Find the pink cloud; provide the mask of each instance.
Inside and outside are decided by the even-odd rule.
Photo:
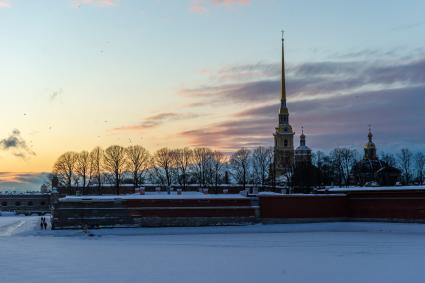
[[[11,5],[9,1],[7,0],[0,0],[0,8],[7,8],[11,7]]]
[[[207,9],[206,10],[205,4],[203,0],[193,0],[190,7],[191,12],[198,14],[202,14],[206,13]]]
[[[213,0],[211,1],[215,4],[222,4],[227,5],[240,4],[244,5],[249,4],[250,0]]]
[[[187,113],[162,112],[158,114],[146,117],[142,123],[124,126],[113,129],[113,130],[118,131],[141,131],[158,127],[167,122],[179,121],[183,120],[187,120],[199,117],[199,114]]]
[[[115,5],[117,2],[117,0],[73,0],[74,4],[78,6],[81,5],[93,5],[102,6],[106,7]]]
[[[246,5],[250,3],[250,0],[192,0],[190,8],[191,12],[198,14],[204,14],[209,11],[208,10],[207,6],[212,4],[213,5],[222,5],[226,6],[241,5]]]

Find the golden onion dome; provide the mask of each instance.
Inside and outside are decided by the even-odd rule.
[[[364,147],[365,149],[369,149],[376,148],[375,144],[373,142],[369,142],[365,144]]]

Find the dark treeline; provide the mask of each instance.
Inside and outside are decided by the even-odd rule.
[[[336,148],[328,154],[319,151],[313,154],[312,164],[302,164],[292,168],[287,176],[274,178],[273,165],[274,153],[272,147],[260,147],[250,150],[243,148],[231,154],[227,154],[204,147],[192,149],[187,147],[177,149],[161,148],[152,154],[142,146],[136,145],[125,147],[114,145],[104,149],[97,147],[90,152],[86,151],[78,152],[66,152],[59,157],[54,165],[53,173],[58,179],[60,186],[84,188],[89,187],[101,187],[105,185],[114,186],[119,194],[119,188],[124,184],[131,184],[137,187],[146,183],[167,186],[178,185],[184,188],[190,184],[197,184],[208,187],[218,186],[222,184],[260,185],[285,185],[309,188],[333,185],[343,186],[354,185],[353,168],[361,158],[356,150],[345,148]],[[396,155],[381,153],[380,160],[384,163],[399,169],[402,174],[401,182],[406,185],[415,183],[424,184],[425,157],[423,153],[413,153],[407,149],[403,149]]]
[[[357,150],[346,148],[339,148],[332,150],[328,155],[320,151],[313,154],[313,164],[318,170],[318,186],[322,186],[335,185],[339,186],[360,185],[368,185],[361,181],[359,167],[373,163],[366,161],[361,162],[361,157]],[[405,147],[395,154],[382,152],[376,161],[384,168],[394,168],[401,173],[397,181],[403,185],[423,185],[425,176],[425,154],[421,152],[415,153]],[[370,170],[374,169],[371,165]],[[362,170],[369,169],[367,167]]]
[[[265,184],[270,182],[270,169],[273,158],[273,152],[272,148],[259,147],[254,150],[241,149],[230,155],[204,147],[192,149],[187,147],[177,149],[161,148],[152,154],[142,146],[137,145],[126,147],[114,145],[104,149],[97,147],[90,152],[86,151],[78,152],[67,152],[61,155],[54,164],[53,173],[58,179],[60,187],[77,187],[81,188],[111,185],[117,188],[117,194],[122,184],[131,184],[137,187],[145,183],[156,184],[167,186],[178,185],[184,188],[190,184],[198,184],[202,186],[218,186],[222,184],[238,183],[243,185],[248,184]]]

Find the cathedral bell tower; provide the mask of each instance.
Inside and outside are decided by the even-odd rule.
[[[365,144],[364,149],[364,160],[377,160],[376,147],[374,143],[373,142],[373,136],[371,128],[371,126],[369,126],[368,138],[368,142]]]
[[[294,163],[294,133],[292,128],[289,122],[289,112],[287,107],[286,98],[285,70],[284,55],[284,45],[283,30],[282,33],[282,51],[281,92],[281,101],[280,108],[278,116],[279,120],[278,126],[274,134],[274,139],[275,143],[274,148],[275,151],[274,160],[276,171],[276,176],[278,177],[284,174],[289,172],[293,169]]]
[[[310,148],[306,145],[306,135],[305,137],[303,126],[302,129],[302,133],[300,137],[300,145],[295,150],[295,166],[302,166],[311,165],[312,156],[312,152]]]

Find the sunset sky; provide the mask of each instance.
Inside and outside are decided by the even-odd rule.
[[[40,184],[40,172],[49,172],[56,158],[65,151],[91,150],[95,146],[140,144],[153,151],[161,147],[208,146],[228,151],[244,146],[271,145],[276,124],[280,90],[280,29],[285,30],[288,101],[291,123],[298,135],[303,124],[306,132],[308,145],[314,150],[325,150],[340,146],[360,147],[367,139],[368,124],[372,124],[378,150],[396,151],[405,145],[415,150],[425,149],[425,1],[361,1],[197,0],[0,0],[0,93],[1,97],[0,124],[0,187],[12,187],[19,183]]]

